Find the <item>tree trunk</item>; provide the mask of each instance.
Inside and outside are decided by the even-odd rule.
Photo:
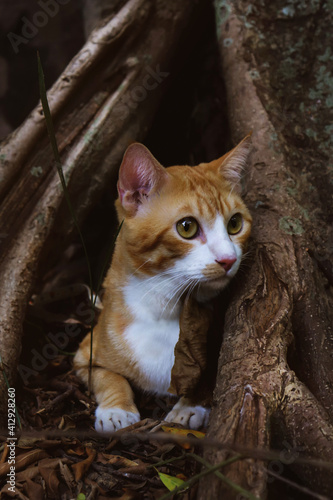
[[[268,472],[276,470],[282,474],[288,463],[304,484],[318,491],[331,494],[333,483],[332,472],[324,469],[297,465],[296,457],[309,457],[333,461],[333,398],[332,276],[332,210],[329,160],[332,156],[332,127],[328,121],[332,100],[332,59],[330,49],[332,45],[332,15],[327,2],[298,3],[273,2],[216,1],[219,43],[227,92],[230,123],[235,143],[253,129],[253,159],[246,181],[246,201],[254,217],[251,254],[231,291],[231,301],[227,312],[215,396],[215,402],[208,435],[221,441],[247,448],[262,448],[274,447],[281,450],[278,460],[272,463],[257,459],[242,460],[228,467],[227,476],[262,499],[267,496]],[[241,498],[215,477],[201,484],[199,498]],[[210,462],[218,463],[228,455],[226,451],[205,453]],[[273,438],[278,432],[278,441]]]
[[[329,460],[333,459],[332,404],[332,289],[333,273],[330,264],[332,248],[332,206],[328,207],[332,128],[328,119],[332,101],[331,21],[327,2],[274,2],[226,0],[216,3],[219,42],[228,97],[230,121],[235,143],[253,129],[253,160],[246,182],[246,200],[254,216],[253,237],[250,256],[231,289],[231,299],[227,314],[209,436],[248,448],[281,447],[280,472],[289,463],[305,483],[318,490],[331,493],[332,479],[324,470],[300,467],[295,458],[303,455]],[[130,0],[126,2],[112,2],[112,7],[123,6],[113,18],[91,34],[87,43],[69,65],[48,94],[71,198],[81,222],[106,187],[113,184],[122,153],[130,142],[144,137],[170,78],[174,60],[186,52],[187,43],[193,43],[194,29],[188,29],[204,8],[204,1],[192,2]],[[59,249],[50,247],[55,239],[67,241],[72,227],[50,151],[41,109],[37,107],[22,126],[1,144],[0,159],[0,279],[0,344],[4,370],[13,385],[21,344],[21,327],[39,261],[49,252],[50,259]],[[257,458],[230,465],[227,475],[262,499],[267,495],[267,473],[273,465]],[[214,477],[202,483],[199,495],[203,498],[235,498],[235,494]],[[4,419],[6,410],[6,386],[0,379],[0,416]],[[221,461],[228,452],[209,453],[205,456],[212,462]]]
[[[69,65],[48,93],[49,103],[54,120],[64,173],[68,183],[70,196],[80,222],[84,219],[89,209],[109,186],[113,185],[122,154],[130,142],[142,139],[151,123],[161,98],[167,87],[175,60],[183,57],[195,33],[195,21],[206,7],[203,0],[195,3],[186,0],[180,3],[174,0],[167,3],[141,0],[128,0],[114,17],[92,33],[86,44]],[[49,251],[48,259],[58,252],[60,243],[67,240],[73,224],[68,211],[53,160],[41,108],[37,106],[20,128],[1,144],[0,165],[0,232],[1,236],[0,277],[0,342],[3,365],[10,384],[14,383],[17,364],[20,356],[22,323],[40,259]],[[6,413],[7,389],[2,376],[0,382],[0,417],[3,422]],[[55,249],[54,240],[59,242]]]

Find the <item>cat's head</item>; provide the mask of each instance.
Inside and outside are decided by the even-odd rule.
[[[138,276],[162,273],[169,276],[169,282],[183,291],[199,288],[200,296],[209,298],[227,285],[238,270],[251,228],[252,218],[240,196],[241,188],[241,175],[249,154],[251,137],[247,136],[237,147],[222,157],[209,163],[202,163],[195,167],[183,166],[173,166],[166,169],[157,161],[145,146],[135,143],[128,148],[124,156],[119,173],[118,189],[119,197],[116,203],[119,220],[124,220],[119,243],[126,257],[129,269]]]

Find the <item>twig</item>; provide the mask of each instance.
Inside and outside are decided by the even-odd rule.
[[[176,457],[172,457],[169,459],[164,460],[151,464],[148,465],[147,468],[153,468],[161,466],[166,465],[172,464],[174,462],[179,461],[183,459],[188,455],[187,453],[183,453],[182,455]]]
[[[170,498],[177,493],[186,489],[190,487],[197,482],[203,477],[215,472],[226,465],[232,460],[233,461],[239,460],[239,456],[231,458],[233,459],[226,460],[214,466],[208,465],[208,468],[207,468],[191,478],[187,481],[185,481],[179,486],[175,488],[171,491],[160,497],[160,500],[166,500]],[[260,500],[249,492],[225,477],[224,475],[220,474],[220,478],[236,491],[240,493],[247,498],[251,500]]]
[[[68,389],[65,392],[60,394],[46,405],[45,407],[37,411],[37,414],[51,411],[55,408],[61,403],[68,398],[74,393],[74,388],[72,387]]]
[[[273,477],[281,481],[302,492],[319,500],[330,500],[329,497],[321,495],[312,491],[308,488],[302,486],[291,480],[281,476],[278,474],[271,471],[267,469],[265,469],[266,472]]]
[[[272,450],[261,448],[250,448],[227,442],[223,442],[210,438],[199,439],[191,436],[186,436],[160,432],[155,433],[147,432],[130,432],[126,429],[119,431],[104,433],[98,433],[95,431],[75,431],[47,430],[43,429],[42,431],[21,431],[18,437],[27,438],[33,437],[42,440],[49,438],[74,438],[83,440],[86,439],[105,442],[105,438],[113,438],[122,439],[135,438],[142,442],[149,441],[172,442],[179,444],[183,443],[187,443],[199,448],[209,448],[239,453],[245,457],[259,459],[267,461],[276,460],[280,460],[280,450]],[[333,471],[333,462],[330,462],[318,459],[297,457],[294,463],[323,468]],[[7,435],[7,430],[3,428],[0,432],[0,437]],[[132,426],[139,426],[139,422]]]
[[[56,379],[54,379],[47,382],[47,387],[53,388],[61,392],[67,391],[68,389],[73,388],[75,398],[80,401],[80,400],[90,404],[89,405],[91,406],[93,401],[76,387],[70,384]]]
[[[214,474],[226,484],[232,488],[235,491],[242,494],[243,496],[252,500],[260,500],[254,495],[232,481],[226,476],[219,471],[215,471]],[[188,456],[190,456],[206,467],[207,469],[211,469],[212,465],[208,463],[205,459],[193,453],[188,453]],[[228,465],[245,457],[241,455],[237,455],[224,462],[224,466]]]

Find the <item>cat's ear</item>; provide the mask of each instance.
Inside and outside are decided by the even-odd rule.
[[[237,193],[241,193],[242,188],[241,184],[242,174],[246,166],[249,156],[251,149],[251,134],[249,134],[234,148],[220,159],[221,161],[219,169],[224,178],[231,184],[233,188]]]
[[[138,143],[133,143],[127,149],[125,153],[120,167],[117,187],[120,201],[128,215],[135,215],[140,205],[153,193],[159,190],[168,177],[165,169],[154,157],[146,147]]]

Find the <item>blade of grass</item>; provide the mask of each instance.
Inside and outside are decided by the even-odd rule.
[[[65,178],[63,172],[60,156],[49,106],[46,92],[44,74],[40,57],[37,51],[38,71],[39,84],[41,101],[46,123],[47,130],[54,156],[56,166],[66,201],[74,224],[78,232],[81,243],[83,248],[86,261],[89,279],[90,293],[90,299],[92,311],[91,332],[91,347],[89,367],[88,392],[92,391],[91,390],[92,353],[93,337],[93,327],[95,314],[94,307],[96,299],[93,298],[93,286],[92,273],[87,249],[76,215],[75,211],[71,202]]]
[[[53,122],[50,111],[46,92],[44,74],[40,57],[37,51],[39,84],[41,101],[49,137],[55,161],[56,166],[59,176],[66,201],[73,221],[79,235],[84,252],[88,271],[90,288],[91,290],[91,301],[93,296],[92,275],[90,263],[86,246],[80,227],[78,223],[75,211],[71,202],[67,186],[63,172],[61,162],[58,146],[54,130]]]
[[[207,461],[205,465],[207,468],[183,483],[183,484],[162,496],[159,500],[166,500],[170,498],[177,493],[185,489],[190,487],[198,481],[203,477],[212,473],[219,472],[219,469],[233,461],[239,460],[242,456],[237,456],[230,459],[222,462],[212,467]],[[252,500],[261,500],[257,498],[257,497],[229,479],[221,473],[219,473],[219,478],[229,486],[237,492],[242,494],[243,496]],[[197,458],[198,456],[194,454],[190,454],[193,458]]]
[[[97,292],[94,298],[93,291],[93,284],[92,273],[86,245],[76,217],[75,211],[71,202],[68,190],[62,168],[60,156],[56,138],[54,130],[52,117],[50,111],[46,92],[44,74],[39,54],[37,51],[38,67],[38,72],[40,92],[41,101],[46,123],[48,133],[55,161],[56,166],[60,179],[65,198],[73,221],[79,235],[84,252],[88,271],[90,291],[90,300],[92,312],[90,349],[89,369],[88,382],[88,391],[91,392],[91,383],[93,344],[93,333],[95,313],[95,306],[97,298],[97,295],[101,287],[104,274],[114,248],[115,243],[121,229],[123,221],[121,223],[117,231],[109,250],[97,284]]]
[[[251,500],[260,500],[254,495],[232,481],[219,471],[217,469],[214,474],[234,490],[242,495],[242,496]],[[192,457],[208,469],[212,467],[211,464],[201,457],[193,453],[188,453],[188,455]],[[224,462],[224,465],[227,465],[240,459],[245,458],[240,455],[236,455],[236,456],[229,459]]]
[[[189,457],[193,458],[197,460],[198,455],[195,454],[190,452],[185,452],[181,455],[176,457],[171,457],[171,458],[154,463],[148,465],[148,468],[155,468],[164,465],[168,465],[181,460],[185,459]],[[245,458],[241,455],[237,454],[235,456],[225,460],[222,465],[225,466],[235,462],[243,458]]]

